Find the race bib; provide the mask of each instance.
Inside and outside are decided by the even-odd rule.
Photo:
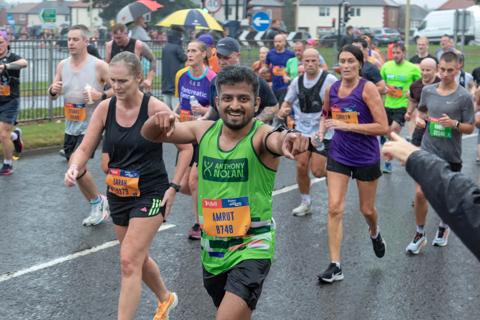
[[[275,76],[283,76],[285,73],[285,71],[283,67],[279,66],[274,66],[272,69],[272,74]]]
[[[428,124],[428,129],[430,136],[440,138],[452,138],[452,128],[446,128],[441,125],[438,121],[439,120],[430,118]]]
[[[180,122],[192,121],[192,113],[188,110],[182,110],[184,109],[180,110]]]
[[[66,103],[64,107],[64,109],[65,119],[70,121],[77,122],[82,122],[87,120],[87,112],[86,105],[84,104],[80,104]]]
[[[11,90],[10,85],[6,84],[0,84],[0,96],[10,96],[11,92]]]
[[[354,124],[358,124],[358,112],[351,110],[353,111],[347,110],[342,110],[342,109],[338,107],[336,108],[332,108],[332,119],[341,121],[347,123]]]
[[[388,95],[395,98],[401,98],[403,95],[403,89],[400,87],[398,87],[388,86],[387,95]]]
[[[119,169],[109,168],[108,173],[106,179],[106,183],[109,187],[109,192],[110,192],[120,197],[140,197],[139,181],[140,175],[137,171],[131,171]]]
[[[243,197],[239,198],[215,199],[202,199],[202,209],[204,220],[203,230],[210,236],[221,237],[241,237],[246,235],[250,227],[251,219],[248,197]]]

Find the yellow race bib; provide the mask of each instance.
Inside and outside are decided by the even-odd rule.
[[[354,124],[358,124],[358,112],[354,111],[342,111],[339,109],[333,109],[332,107],[332,118],[346,123]]]
[[[248,197],[243,197],[239,198],[213,199],[202,199],[202,211],[204,219],[203,229],[209,236],[222,237],[241,237],[246,235],[251,223],[250,208],[249,206]]]
[[[77,122],[82,122],[87,120],[87,111],[86,106],[85,104],[81,104],[65,103],[64,109],[65,119],[70,121]]]
[[[110,192],[120,197],[140,197],[139,181],[140,175],[137,171],[130,171],[119,169],[109,168],[108,173],[106,179],[106,183],[109,187],[109,192]]]

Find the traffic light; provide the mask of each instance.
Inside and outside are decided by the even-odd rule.
[[[343,21],[345,24],[350,20],[351,10],[351,4],[349,2],[345,2],[343,3],[344,13],[344,17]]]
[[[252,0],[245,0],[244,3],[244,18],[246,18],[252,16],[253,12],[253,7],[255,6],[252,2]]]

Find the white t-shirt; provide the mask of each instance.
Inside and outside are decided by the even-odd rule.
[[[293,116],[295,121],[296,129],[305,135],[312,136],[319,130],[320,119],[322,112],[312,113],[303,113],[300,108],[298,96],[299,90],[298,81],[299,77],[294,78],[289,86],[285,99],[288,102],[292,104]],[[328,74],[319,92],[320,97],[324,102],[325,89],[337,81],[337,78],[331,74]],[[303,84],[305,88],[310,89],[316,84],[324,71],[322,70],[314,80],[308,80],[306,73],[303,78]]]

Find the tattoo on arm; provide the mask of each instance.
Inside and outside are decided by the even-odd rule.
[[[264,122],[266,122],[270,121],[274,118],[276,111],[276,106],[271,106],[273,107],[266,107],[256,118]]]
[[[150,66],[149,71],[156,71],[156,64],[157,62],[155,57],[152,51],[147,45],[143,44],[142,47],[141,56],[145,57],[146,59],[150,61]]]

